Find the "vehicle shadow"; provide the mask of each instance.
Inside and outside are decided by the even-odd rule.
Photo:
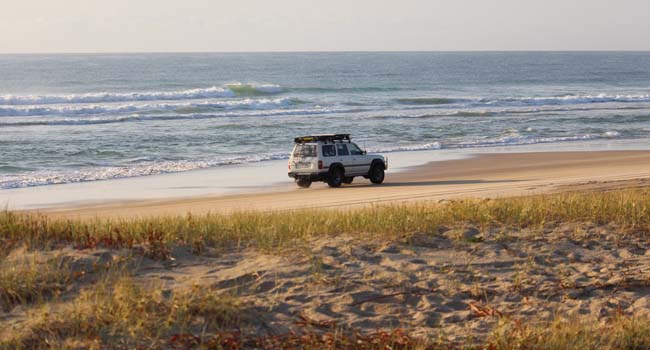
[[[385,182],[379,186],[386,187],[410,187],[425,186],[448,185],[457,185],[480,184],[512,183],[530,181],[528,180],[524,180],[518,179],[520,180],[457,180],[435,181],[417,181],[395,182]],[[363,186],[375,186],[372,184],[357,184]]]

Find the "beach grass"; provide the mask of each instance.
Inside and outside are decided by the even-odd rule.
[[[543,229],[547,225],[571,222],[586,222],[598,225],[616,225],[623,233],[650,232],[650,190],[641,189],[606,192],[568,193],[488,200],[473,199],[411,204],[377,206],[373,207],[341,210],[302,210],[287,212],[241,212],[230,214],[210,214],[202,216],[169,216],[123,220],[110,219],[78,220],[63,219],[28,213],[0,212],[0,250],[6,252],[23,245],[29,249],[45,249],[64,244],[70,244],[78,248],[108,247],[113,248],[131,248],[140,244],[148,255],[164,257],[170,244],[190,245],[199,253],[204,247],[225,248],[242,248],[253,247],[269,251],[285,248],[307,238],[338,234],[357,235],[364,234],[387,239],[405,239],[414,234],[437,233],[441,226],[462,224],[475,225],[481,228],[498,227]]]
[[[0,337],[0,347],[4,349],[255,349],[341,349],[360,350],[413,349],[450,350],[454,349],[495,350],[617,350],[646,349],[650,347],[650,320],[620,316],[607,323],[592,319],[567,319],[559,317],[551,322],[525,323],[505,318],[500,320],[486,339],[464,344],[447,343],[444,339],[422,339],[410,336],[405,329],[379,330],[364,334],[352,330],[335,328],[303,318],[303,332],[277,335],[255,335],[254,329],[247,330],[249,319],[255,317],[253,310],[249,310],[234,296],[214,294],[208,289],[196,287],[185,290],[170,292],[161,288],[145,288],[137,284],[127,276],[114,275],[83,291],[71,302],[64,305],[44,305],[30,313],[30,320],[19,328]]]
[[[501,320],[488,339],[488,348],[496,350],[524,350],[528,349],[541,350],[566,350],[583,349],[622,350],[645,349],[650,348],[650,319],[637,319],[630,317],[619,316],[607,323],[600,322],[594,319],[582,319],[578,318],[570,319],[557,317],[554,321],[535,324],[526,324],[509,320]]]
[[[176,335],[208,333],[213,337],[216,330],[225,329],[240,324],[238,320],[239,315],[235,299],[224,295],[217,295],[198,287],[187,290],[167,293],[161,288],[145,288],[136,284],[127,276],[113,276],[103,279],[91,288],[82,291],[72,302],[59,306],[56,312],[53,307],[45,305],[32,313],[29,324],[13,332],[0,341],[2,348],[22,349],[67,348],[105,348],[108,343],[112,349],[163,348]]]
[[[64,260],[56,258],[49,259],[45,261],[39,261],[34,257],[20,257],[16,259],[6,260],[7,259],[0,260],[0,309],[6,311],[19,304],[27,304],[42,301],[48,298],[59,294],[66,289],[68,285],[73,280],[73,273],[68,269]]]
[[[0,303],[5,314],[21,304],[26,309],[18,326],[0,331],[0,348],[15,349],[134,349],[238,349],[242,348],[329,349],[540,349],[650,349],[650,320],[622,314],[605,323],[591,318],[568,320],[560,316],[555,320],[524,323],[501,316],[488,336],[469,344],[448,343],[443,340],[412,338],[407,330],[398,329],[361,333],[353,329],[334,328],[305,319],[303,332],[260,336],[254,325],[260,311],[247,305],[241,295],[217,292],[204,285],[171,289],[159,284],[144,285],[133,278],[128,264],[114,264],[100,271],[86,271],[97,275],[80,283],[77,270],[70,267],[67,261],[48,252],[63,249],[91,251],[99,248],[126,251],[133,257],[162,261],[169,260],[175,246],[185,246],[198,256],[206,249],[229,250],[256,249],[268,254],[281,253],[318,237],[341,235],[406,242],[419,235],[437,235],[450,227],[469,226],[484,230],[499,228],[499,232],[524,229],[541,234],[550,228],[571,223],[613,227],[623,240],[626,235],[647,236],[650,232],[650,191],[645,188],[605,192],[566,193],[497,199],[472,199],[370,207],[347,210],[304,210],[288,212],[241,212],[228,215],[172,216],[123,220],[108,219],[74,220],[7,211],[0,213]],[[317,276],[322,269],[323,261],[311,259],[312,273]]]

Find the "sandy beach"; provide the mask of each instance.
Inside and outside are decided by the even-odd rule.
[[[104,326],[77,328],[79,324],[98,324],[139,329],[140,335],[123,340],[129,344],[159,344],[162,349],[179,340],[178,334],[191,334],[195,342],[214,342],[254,348],[259,341],[319,341],[339,334],[345,342],[354,334],[369,342],[383,339],[454,346],[537,341],[542,345],[566,332],[595,344],[610,341],[618,344],[639,330],[629,327],[650,327],[650,295],[647,275],[650,264],[647,233],[648,188],[650,184],[650,151],[601,151],[482,154],[462,159],[438,161],[389,174],[384,185],[374,186],[362,181],[333,190],[320,183],[307,190],[282,185],[252,194],[155,201],[136,201],[40,210],[45,215],[17,220],[7,213],[0,222],[18,233],[8,240],[4,266],[7,282],[19,276],[36,276],[28,290],[9,289],[0,317],[0,340],[15,347],[40,348],[46,339],[40,334],[60,334],[57,345],[71,340],[89,347]],[[144,302],[152,304],[147,324],[138,323],[142,316],[131,312]],[[292,209],[325,208],[293,217]],[[190,315],[173,311],[180,305],[196,311]],[[45,300],[48,308],[40,309],[32,300]],[[162,320],[172,325],[160,332]],[[228,214],[205,217],[207,212]]]
[[[340,209],[373,205],[437,200],[465,197],[493,198],[595,188],[602,189],[631,186],[644,186],[646,179],[650,179],[650,151],[596,151],[592,152],[551,152],[476,154],[464,159],[431,162],[420,166],[410,167],[398,172],[388,172],[385,183],[379,186],[373,185],[363,178],[356,178],[354,184],[333,190],[322,183],[315,183],[310,189],[297,189],[287,180],[286,184],[256,189],[254,193],[214,196],[197,196],[189,198],[115,202],[101,204],[61,207],[39,210],[39,212],[53,216],[74,218],[113,217],[137,217],[214,213],[229,213],[235,211],[284,211],[308,208]]]

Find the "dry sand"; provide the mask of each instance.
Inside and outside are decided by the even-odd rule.
[[[622,235],[616,227],[591,225],[587,223],[550,227],[542,232],[496,228],[481,232],[472,226],[440,227],[438,233],[415,235],[408,243],[375,240],[371,237],[345,236],[315,238],[281,254],[272,255],[251,249],[226,251],[207,250],[200,255],[193,254],[188,246],[171,249],[171,260],[154,260],[140,256],[131,271],[139,284],[169,291],[197,288],[237,296],[241,302],[244,332],[255,335],[280,335],[304,332],[305,323],[321,331],[336,329],[354,329],[363,333],[402,328],[418,338],[439,339],[461,344],[471,339],[479,341],[486,338],[500,319],[532,324],[549,322],[557,317],[606,322],[617,316],[650,317],[650,253],[647,237]],[[51,256],[63,256],[74,270],[89,272],[87,280],[93,281],[92,267],[119,260],[132,253],[126,250],[77,250],[67,248],[46,253]],[[26,309],[16,308],[11,312],[0,315],[0,325],[5,325],[8,332],[21,330]],[[70,286],[71,294],[82,286]]]
[[[463,197],[500,197],[543,193],[589,187],[605,189],[611,186],[619,186],[621,181],[636,181],[650,178],[650,151],[600,151],[596,152],[558,152],[536,153],[484,154],[467,159],[434,162],[395,173],[388,172],[384,184],[379,186],[373,185],[363,178],[356,178],[354,184],[337,189],[331,189],[322,183],[316,183],[309,189],[294,189],[253,194],[154,201],[140,201],[109,203],[98,205],[50,209],[41,211],[50,215],[76,218],[103,217],[131,217],[154,216],[169,214],[183,215],[189,212],[200,214],[209,212],[224,213],[241,210],[280,211],[304,208],[341,208],[376,204],[436,200]]]
[[[310,249],[304,253],[280,257],[263,255],[258,252],[240,252],[217,257],[194,258],[189,254],[178,253],[177,265],[170,270],[160,267],[147,270],[139,276],[147,280],[164,279],[170,288],[198,284],[224,292],[235,291],[245,299],[256,314],[258,333],[282,334],[300,329],[295,323],[306,318],[316,324],[333,324],[369,332],[379,329],[404,328],[418,336],[428,338],[442,336],[453,342],[465,340],[469,337],[484,338],[501,317],[528,322],[546,322],[558,315],[565,317],[587,317],[604,322],[619,313],[641,317],[650,316],[650,289],[648,282],[650,267],[650,253],[646,242],[635,239],[622,240],[613,227],[567,226],[554,229],[542,235],[525,232],[478,232],[474,227],[443,228],[438,236],[422,236],[407,244],[356,239],[343,236],[309,241]]]

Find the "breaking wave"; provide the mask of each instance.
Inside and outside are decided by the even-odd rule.
[[[500,137],[485,139],[479,139],[463,142],[447,142],[443,141],[401,146],[390,148],[379,148],[371,149],[372,152],[387,152],[418,151],[445,149],[476,148],[513,146],[539,144],[544,143],[568,142],[577,141],[584,141],[600,139],[612,139],[621,137],[619,131],[608,131],[600,133],[567,136],[547,137],[529,134],[525,135],[521,135],[517,129],[507,129]],[[525,131],[529,133],[536,130],[528,127]]]
[[[233,111],[214,112],[209,111],[201,112],[199,108],[187,108],[188,113],[158,114],[140,114],[136,113],[128,115],[115,116],[111,115],[105,116],[98,115],[87,117],[78,118],[68,117],[47,117],[23,119],[4,121],[0,118],[0,128],[5,127],[39,126],[50,125],[89,125],[130,122],[167,120],[171,121],[176,120],[191,120],[212,119],[228,117],[264,117],[287,116],[309,116],[333,114],[334,113],[343,114],[354,113],[364,111],[357,108],[353,109],[327,108],[301,109],[280,109],[276,110],[271,108],[269,110],[259,109],[252,109],[248,111],[237,110]]]
[[[379,148],[371,149],[372,152],[400,152],[413,151],[436,150],[444,148],[440,142],[433,142],[431,143],[420,144],[412,145],[407,145],[390,148]]]
[[[475,102],[494,105],[509,104],[532,105],[552,105],[575,104],[603,103],[614,102],[624,103],[629,102],[650,102],[650,94],[640,94],[632,95],[618,94],[614,95],[610,94],[598,94],[594,95],[572,95],[541,97],[513,97],[490,99],[480,99]]]
[[[238,96],[255,96],[277,94],[284,92],[284,89],[278,85],[272,84],[263,84],[259,85],[255,84],[250,84],[235,83],[231,84],[227,84],[226,87],[229,90],[233,92]]]
[[[448,98],[399,98],[394,100],[400,104],[411,105],[440,105],[457,103],[463,100]]]
[[[234,83],[219,87],[215,86],[206,88],[200,88],[176,91],[127,92],[123,93],[119,92],[101,92],[77,94],[28,95],[0,95],[0,105],[35,105],[58,104],[91,103],[118,102],[148,101],[163,100],[183,100],[217,98],[229,98],[241,96],[257,96],[275,94],[280,93],[284,91],[280,86],[268,84],[251,84]]]
[[[547,143],[569,142],[576,141],[584,141],[608,138],[616,138],[620,136],[619,132],[611,131],[600,134],[587,134],[570,136],[550,137],[545,137],[530,135],[519,135],[517,132],[509,133],[497,138],[482,140],[478,140],[444,145],[443,148],[472,148],[495,147],[512,146],[529,145]]]
[[[636,103],[650,102],[650,94],[597,94],[593,95],[574,95],[552,96],[520,97],[478,98],[457,98],[435,97],[401,98],[393,99],[399,104],[405,105],[428,106],[458,104],[462,104],[472,106],[533,106],[556,105],[588,104],[593,103],[603,103],[614,102],[623,103],[638,102]]]
[[[295,104],[300,104],[304,101],[294,99],[284,98],[276,99],[250,99],[223,101],[210,101],[190,103],[135,104],[117,105],[76,105],[56,106],[0,107],[0,116],[44,116],[85,115],[131,113],[147,111],[173,111],[179,113],[190,113],[197,110],[206,109],[265,109],[282,107],[286,107]]]
[[[265,156],[235,157],[218,158],[207,160],[154,161],[151,161],[127,167],[106,167],[82,169],[64,172],[35,172],[19,175],[10,175],[0,176],[0,189],[7,189],[47,185],[71,183],[124,178],[145,176],[179,172],[226,165],[231,165],[264,161],[287,158],[286,154],[274,154]]]

